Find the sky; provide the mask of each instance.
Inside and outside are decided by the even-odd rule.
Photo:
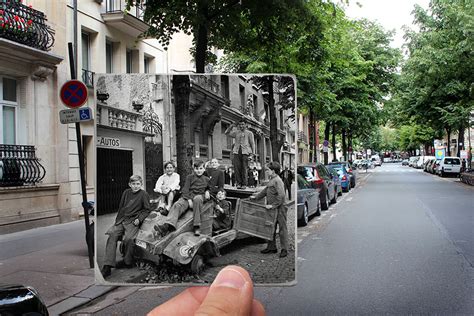
[[[412,24],[413,20],[413,15],[411,15],[415,4],[417,4],[426,9],[428,8],[429,0],[350,0],[348,5],[345,11],[347,16],[351,18],[366,18],[379,23],[387,30],[395,29],[396,33],[392,42],[392,47],[402,48],[404,41],[403,37],[404,33],[402,29],[403,24],[409,26],[411,29],[418,30],[418,28]],[[357,3],[361,3],[362,7],[358,7]]]

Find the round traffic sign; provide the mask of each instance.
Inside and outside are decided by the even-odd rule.
[[[324,140],[323,142],[323,146],[326,147],[330,146],[329,145],[329,141],[328,140]]]
[[[87,88],[83,82],[76,80],[70,80],[63,84],[60,91],[60,98],[64,105],[70,108],[77,108],[83,105],[87,100],[88,96],[88,92]]]

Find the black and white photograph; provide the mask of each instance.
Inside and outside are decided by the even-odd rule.
[[[96,108],[96,214],[96,281],[107,284],[210,284],[222,268],[228,265],[238,265],[247,269],[255,284],[296,285],[296,222],[294,174],[296,170],[296,118],[295,77],[287,75],[207,75],[185,74],[163,75],[135,74],[103,74],[95,76]]]

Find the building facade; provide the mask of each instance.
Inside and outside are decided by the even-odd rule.
[[[13,0],[1,2],[0,15],[3,22],[0,31],[0,209],[0,234],[74,220],[83,212],[75,124],[62,125],[59,121],[59,111],[65,109],[59,98],[59,92],[62,85],[71,78],[68,53],[68,42],[76,45],[77,78],[89,86],[89,96],[86,106],[94,108],[93,82],[95,73],[147,73],[166,72],[168,68],[166,53],[156,40],[137,40],[137,36],[149,27],[142,21],[143,8],[132,7],[125,15],[125,0],[84,1],[62,0]],[[95,165],[94,123],[81,123],[88,199],[93,199],[96,186],[94,173]]]

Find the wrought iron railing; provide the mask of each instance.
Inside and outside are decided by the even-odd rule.
[[[0,187],[14,186],[32,185],[41,181],[44,177],[46,173],[45,169],[41,164],[35,153],[35,147],[27,145],[0,145]]]
[[[298,133],[298,141],[306,143],[308,143],[308,139],[307,135],[304,132],[300,131]]]
[[[195,76],[190,76],[190,78],[191,82],[203,88],[204,89],[214,93],[215,94],[220,95],[220,85],[211,79],[205,76],[201,75],[197,75]]]
[[[145,9],[142,3],[139,3],[134,6],[130,7],[130,10],[126,11],[126,1],[124,0],[106,0],[106,13],[124,12],[141,20],[143,20],[144,14]]]
[[[94,84],[93,78],[95,73],[91,71],[84,69],[82,69],[82,82],[88,87],[93,88]]]
[[[0,37],[10,40],[35,48],[45,51],[50,50],[54,43],[54,30],[45,24],[47,20],[45,14],[42,12],[34,9],[30,6],[26,6],[17,0],[0,0]]]

